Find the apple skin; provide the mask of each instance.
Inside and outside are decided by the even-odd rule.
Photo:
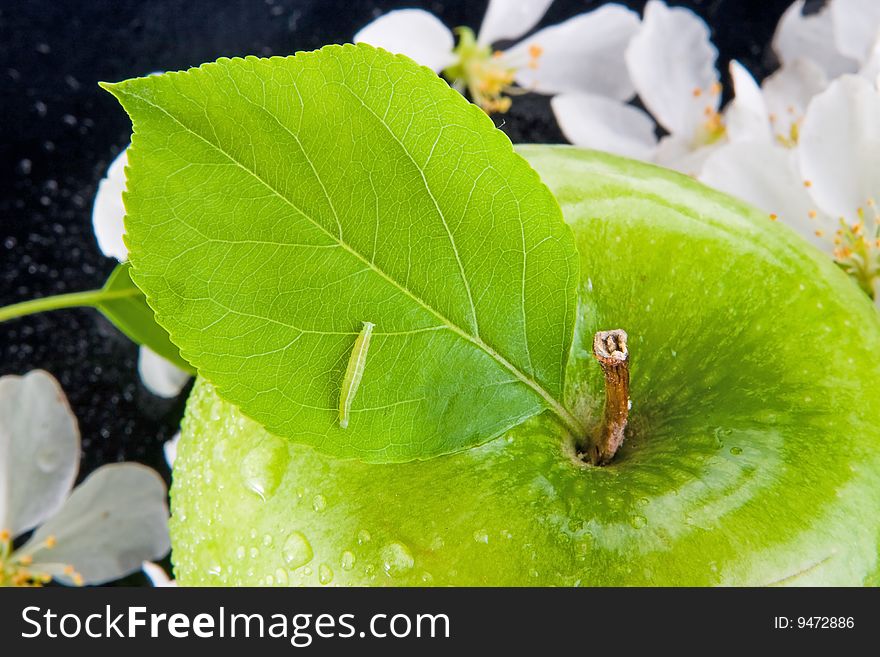
[[[614,157],[565,147],[530,146],[519,149],[555,193],[576,236],[582,262],[579,317],[568,372],[569,404],[594,424],[602,405],[601,374],[589,351],[594,330],[626,328],[632,360],[632,415],[626,443],[611,466],[596,468],[576,463],[563,431],[546,413],[477,448],[425,461],[381,466],[337,460],[271,435],[218,397],[208,383],[199,380],[188,402],[172,490],[172,541],[176,577],[182,585],[765,585],[769,584],[852,585],[880,583],[878,555],[880,488],[880,319],[868,299],[824,256],[762,213],[672,172]]]

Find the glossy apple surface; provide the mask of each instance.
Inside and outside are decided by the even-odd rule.
[[[579,319],[568,374],[569,405],[595,424],[602,407],[601,373],[589,351],[594,330],[624,327],[630,335],[633,407],[627,441],[612,465],[599,468],[576,463],[561,431],[548,417],[536,418],[482,447],[426,461],[383,466],[335,460],[265,433],[200,381],[190,398],[174,473],[172,533],[176,574],[181,584],[488,585],[652,585],[879,584],[878,547],[880,492],[880,320],[869,300],[826,258],[762,214],[679,175],[618,158],[561,147],[525,147],[521,150],[556,194],[575,233],[582,259]]]

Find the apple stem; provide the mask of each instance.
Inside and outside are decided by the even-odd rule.
[[[593,442],[587,446],[585,455],[593,465],[606,465],[612,460],[623,442],[630,408],[629,387],[629,355],[627,347],[627,333],[621,329],[597,332],[594,336],[593,352],[603,371],[605,383],[605,398],[604,415],[602,423],[595,431]]]

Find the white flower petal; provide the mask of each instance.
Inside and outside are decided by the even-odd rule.
[[[123,240],[125,211],[122,195],[126,188],[125,169],[127,162],[127,147],[113,160],[108,169],[106,176],[99,183],[92,213],[93,229],[97,239],[99,247],[106,256],[113,257],[120,261],[125,261],[128,257],[127,248]]]
[[[164,443],[163,448],[165,458],[167,463],[170,468],[172,469],[177,456],[177,448],[180,438],[180,432],[178,431],[172,438]]]
[[[730,73],[735,93],[735,97],[728,105],[725,112],[725,123],[728,138],[732,141],[771,141],[772,137],[768,112],[761,89],[750,73],[740,63],[731,60],[730,67]]]
[[[654,160],[659,165],[676,170],[689,176],[696,177],[700,174],[704,163],[709,156],[726,142],[720,140],[710,144],[694,147],[693,143],[688,139],[669,134],[660,140]]]
[[[763,82],[762,87],[774,134],[784,141],[796,141],[792,138],[798,133],[793,128],[802,122],[807,106],[811,99],[827,87],[828,79],[821,67],[811,60],[802,58],[787,63]]]
[[[353,42],[358,43],[363,42],[396,53],[406,55],[417,62],[438,72],[452,63],[453,57],[454,38],[452,32],[435,16],[429,12],[417,9],[403,9],[390,12],[381,16],[361,29],[354,37]]]
[[[857,62],[839,52],[835,43],[831,12],[827,6],[815,14],[803,16],[804,0],[796,0],[784,13],[779,22],[772,43],[773,48],[783,66],[799,58],[813,59],[825,72],[830,79],[848,72],[854,72],[857,67]]]
[[[573,93],[555,96],[550,102],[560,128],[568,141],[579,146],[601,150],[639,159],[650,160],[656,147],[655,126],[653,120],[640,110],[611,99],[600,96]]]
[[[40,527],[18,553],[33,556],[33,571],[46,570],[64,583],[72,583],[72,577],[62,571],[69,564],[81,575],[85,584],[98,584],[117,579],[140,569],[143,561],[161,559],[170,549],[167,524],[168,516],[165,484],[155,471],[139,464],[122,463],[102,466],[77,487],[57,514]],[[55,548],[46,548],[46,539],[51,536],[55,538]]]
[[[844,217],[850,222],[856,221],[858,208],[864,207],[870,198],[880,201],[877,196],[880,191],[880,92],[868,81],[858,76],[846,75],[833,82],[826,91],[815,97],[808,107],[801,131],[798,149],[801,173],[809,186],[809,192],[821,209],[834,217]]]
[[[880,31],[880,3],[876,0],[832,0],[828,6],[832,17],[833,31],[837,48],[843,55],[864,63],[868,58]]]
[[[190,374],[183,370],[145,346],[141,346],[139,351],[138,370],[143,383],[148,390],[157,396],[168,398],[177,396],[189,380]]]
[[[490,0],[489,4],[478,34],[478,42],[483,45],[490,45],[498,40],[516,39],[531,30],[543,17],[553,0]]]
[[[635,92],[624,61],[625,50],[640,26],[637,14],[613,3],[577,16],[562,23],[540,30],[506,52],[504,57],[516,67],[516,82],[526,89],[549,94],[579,91],[604,95],[621,100],[630,99]]]
[[[784,148],[763,142],[736,142],[721,147],[705,161],[700,179],[704,183],[746,201],[770,215],[774,215],[821,249],[830,252],[832,247],[831,239],[834,229],[827,217],[816,211],[816,207],[803,185],[797,170],[794,154]],[[825,231],[823,236],[816,235],[817,230]]]
[[[16,376],[0,376],[0,530],[6,529],[16,536],[36,526],[60,508],[72,487],[78,470],[80,454],[80,441],[76,419],[58,382],[49,374],[41,370],[35,370],[22,377]]]
[[[163,568],[156,564],[145,560],[142,565],[142,569],[151,582],[154,587],[176,587],[177,585],[176,581],[170,579],[168,575]]]
[[[691,137],[705,119],[706,110],[717,110],[719,103],[718,75],[715,65],[718,50],[711,44],[708,26],[692,11],[682,8],[670,8],[657,0],[650,0],[646,7],[641,29],[632,40],[626,54],[626,62],[636,90],[645,106],[670,133]]]
[[[880,86],[880,39],[879,37],[872,47],[866,61],[860,70],[858,74],[867,79],[875,84],[875,86]]]

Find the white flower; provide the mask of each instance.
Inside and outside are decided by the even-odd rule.
[[[163,449],[165,458],[169,468],[173,468],[174,463],[177,457],[177,449],[180,438],[180,432],[178,431],[172,438],[164,443]]]
[[[831,6],[825,6],[818,12],[807,15],[803,13],[805,0],[797,0],[785,11],[778,24],[772,43],[772,47],[783,66],[797,59],[810,59],[822,68],[830,79],[845,73],[855,72],[858,68],[857,62],[840,51],[835,36],[834,15],[840,11],[833,11]],[[868,0],[870,4],[876,0]]]
[[[880,3],[875,0],[832,0],[814,14],[803,15],[804,0],[798,0],[789,7],[780,20],[773,41],[773,47],[783,66],[796,59],[808,59],[814,62],[832,79],[847,73],[859,73],[874,83],[880,71]]]
[[[0,585],[41,585],[53,579],[65,584],[99,584],[122,577],[139,569],[143,560],[161,558],[169,549],[165,484],[154,471],[144,466],[126,463],[106,465],[96,470],[71,492],[79,466],[80,442],[76,420],[58,383],[46,372],[36,370],[22,377],[0,376]],[[21,548],[13,549],[13,539],[37,528]]]
[[[634,91],[622,56],[639,23],[637,15],[620,5],[608,4],[594,11],[581,14],[559,24],[542,29],[504,51],[493,50],[492,44],[500,40],[519,39],[540,21],[553,0],[491,0],[478,34],[467,28],[458,28],[459,42],[455,47],[453,33],[431,13],[416,9],[402,9],[385,14],[360,30],[354,37],[354,42],[363,42],[408,56],[420,63],[444,74],[461,91],[467,90],[474,101],[488,112],[503,112],[509,108],[511,101],[509,94],[530,91],[546,94],[581,92],[621,100],[629,99]]]
[[[122,262],[128,259],[128,251],[123,239],[125,210],[122,196],[126,188],[125,169],[127,165],[127,148],[114,159],[109,167],[105,178],[100,181],[93,208],[92,221],[94,230],[99,246],[104,254]],[[158,396],[165,397],[173,397],[179,394],[189,379],[189,374],[146,347],[141,345],[139,355],[138,368],[142,381],[147,389]]]
[[[176,581],[171,579],[162,567],[155,563],[148,561],[144,561],[142,565],[142,569],[154,587],[160,588],[169,587],[177,587]]]
[[[797,143],[806,108],[812,98],[827,87],[828,81],[824,71],[812,60],[800,58],[789,62],[769,77],[759,86],[749,72],[736,61],[731,62],[730,70],[735,96],[725,110],[725,121],[728,139],[733,142],[738,141],[771,142],[786,148],[793,148]]]
[[[706,161],[701,178],[704,182],[749,201],[768,212],[773,219],[779,217],[818,246],[832,253],[835,259],[876,302],[880,297],[880,217],[876,200],[880,184],[880,93],[875,85],[859,75],[843,75],[812,99],[797,130],[795,143],[781,146],[778,141],[745,140],[727,145]]]
[[[642,103],[652,116],[635,107],[582,93],[558,95],[552,101],[552,107],[563,132],[571,143],[652,161],[695,175],[703,161],[725,137],[724,121],[719,111],[721,87],[716,67],[717,49],[711,44],[708,26],[692,11],[681,8],[670,8],[658,0],[647,2],[641,26],[624,53],[627,70]],[[659,142],[655,134],[655,121],[668,133]]]
[[[157,564],[149,561],[144,561],[142,565],[142,569],[154,587],[177,587],[176,581],[170,578],[163,568]],[[180,439],[180,432],[177,432],[173,437],[164,443],[163,449],[165,458],[169,468],[173,468],[177,455],[177,446]]]

